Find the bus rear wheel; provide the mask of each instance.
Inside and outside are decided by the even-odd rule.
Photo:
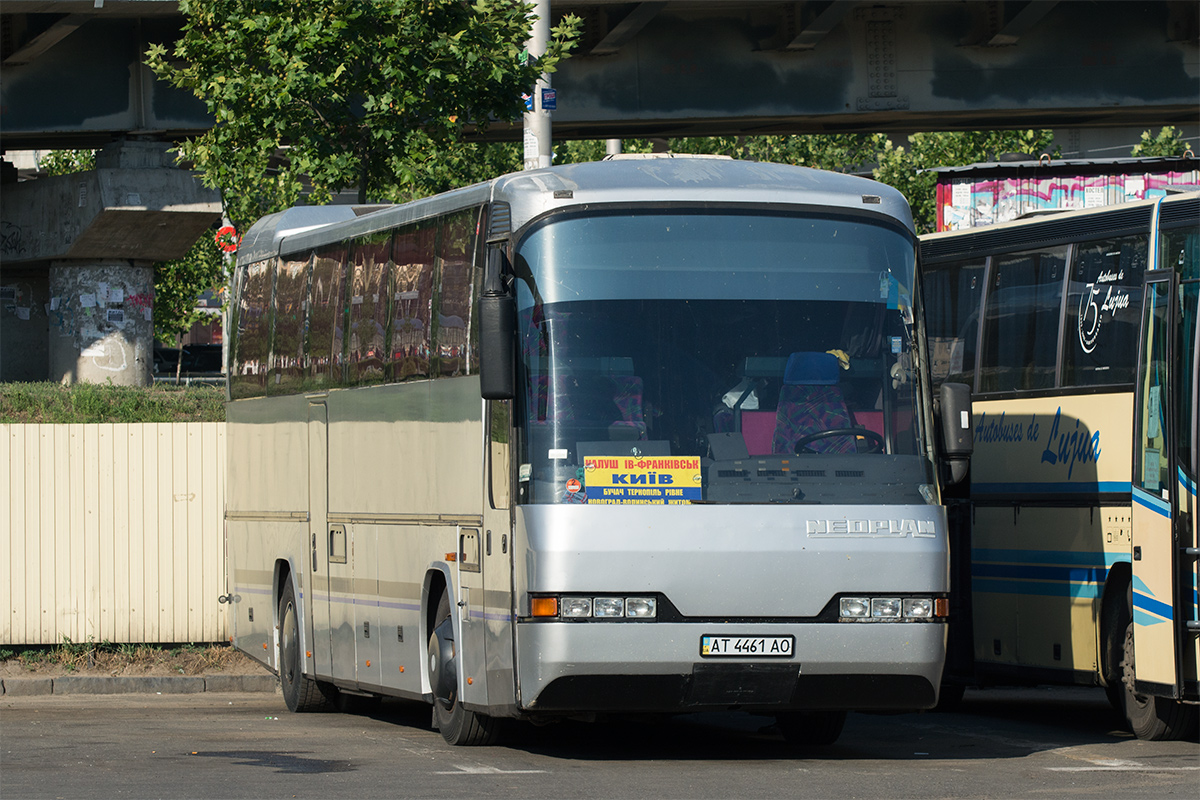
[[[494,718],[465,709],[458,698],[458,659],[448,596],[444,593],[439,600],[434,629],[430,637],[427,653],[428,658],[430,681],[434,694],[432,718],[433,726],[439,730],[446,742],[452,745],[476,746],[494,744],[498,737],[498,721]]]
[[[816,711],[790,712],[776,714],[777,726],[787,742],[794,745],[809,746],[823,746],[833,744],[840,737],[847,715],[846,710],[820,710]]]
[[[1194,729],[1197,719],[1196,706],[1183,704],[1170,698],[1140,695],[1135,691],[1134,628],[1132,620],[1126,628],[1124,644],[1124,658],[1122,662],[1122,681],[1124,689],[1125,714],[1133,732],[1140,740],[1165,741],[1183,739]]]
[[[328,708],[329,702],[316,681],[304,676],[294,590],[289,580],[285,587],[279,605],[280,644],[279,677],[286,707],[293,712],[310,712]]]

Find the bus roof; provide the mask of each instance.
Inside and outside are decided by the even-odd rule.
[[[716,156],[682,157],[663,154],[656,157],[620,157],[509,174],[485,182],[401,205],[365,208],[347,206],[299,207],[262,218],[248,231],[239,250],[239,262],[249,263],[284,252],[303,251],[332,242],[374,233],[489,202],[509,203],[514,230],[544,213],[575,207],[635,203],[786,204],[865,211],[891,218],[915,234],[910,209],[898,190],[865,178],[781,164],[735,160]]]
[[[1167,205],[1195,200],[1199,195],[1195,193],[1172,193],[1162,197],[1080,210],[1069,210],[980,227],[927,234],[922,236],[920,248],[922,259],[927,263],[963,258],[977,257],[988,253],[1009,251],[1042,245],[1099,231],[1111,235],[1119,235],[1148,229],[1156,205],[1161,202]]]

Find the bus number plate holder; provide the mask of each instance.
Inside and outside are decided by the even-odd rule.
[[[766,657],[791,658],[794,654],[794,637],[789,635],[761,636],[733,635],[702,635],[700,641],[700,655],[705,658],[716,657]]]

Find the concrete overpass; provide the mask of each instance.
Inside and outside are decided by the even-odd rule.
[[[553,77],[559,104],[553,116],[555,138],[668,137],[693,135],[1010,128],[1194,125],[1200,120],[1200,6],[1191,0],[1090,2],[1042,0],[920,0],[876,3],[856,0],[616,2],[612,0],[550,0],[554,16],[575,12],[585,19],[582,47]],[[176,39],[181,21],[174,0],[4,0],[0,46],[0,148],[97,147],[123,134],[171,141],[204,130],[211,123],[197,98],[161,83],[140,61],[149,44]],[[495,126],[490,135],[515,139],[517,131]]]

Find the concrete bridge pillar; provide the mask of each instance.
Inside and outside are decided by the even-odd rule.
[[[151,380],[153,329],[150,315],[153,301],[153,263],[182,257],[194,242],[221,218],[218,192],[204,187],[193,173],[176,168],[168,144],[122,140],[97,153],[95,170],[5,185],[0,198],[0,358],[0,380],[43,380],[148,385]]]
[[[153,271],[151,262],[111,261],[53,261],[49,269],[49,351],[48,355],[49,379],[66,384],[81,382],[141,386],[151,384],[153,329],[151,315],[153,296]]]

